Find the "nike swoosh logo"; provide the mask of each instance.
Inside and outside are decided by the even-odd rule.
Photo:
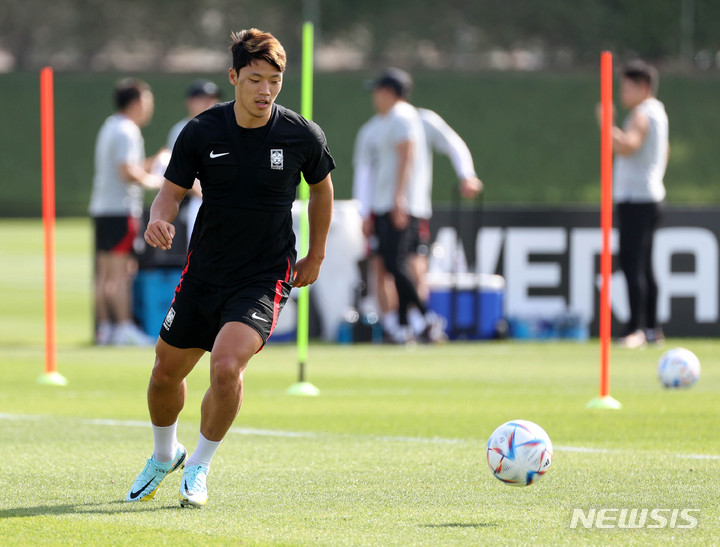
[[[190,492],[190,491],[187,484],[187,480],[185,478],[184,483],[184,489],[185,493],[189,494]]]
[[[131,492],[130,494],[130,498],[133,499],[137,498],[153,481],[155,479],[152,479],[147,483],[139,490],[135,492]]]
[[[214,159],[222,156],[229,155],[229,152],[221,153],[214,153],[214,151],[211,151],[209,155],[211,159]]]
[[[256,314],[258,313],[254,312],[253,313],[251,316],[253,319],[262,321],[266,322],[270,322],[268,320]]]
[[[186,453],[183,453],[181,457],[171,471],[171,472],[174,471],[180,467],[183,463],[185,461]]]

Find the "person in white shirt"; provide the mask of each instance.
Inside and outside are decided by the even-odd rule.
[[[433,167],[432,163],[434,151],[448,157],[459,181],[458,189],[461,196],[466,199],[471,199],[478,195],[483,189],[482,181],[477,177],[471,152],[461,137],[438,114],[431,110],[423,108],[417,108],[423,122],[428,150],[427,158],[428,162],[427,169],[432,178]],[[421,225],[424,229],[420,232],[426,236],[421,242],[416,253],[411,254],[411,264],[416,276],[421,297],[426,301],[429,297],[429,290],[425,281],[427,271],[430,233],[428,216]]]
[[[98,134],[95,149],[95,170],[89,212],[94,221],[96,258],[95,267],[95,311],[97,324],[96,343],[100,345],[150,345],[155,342],[134,324],[131,304],[132,282],[137,266],[134,243],[139,230],[143,207],[143,190],[160,188],[163,179],[148,171],[151,161],[146,159],[141,128],[150,122],[154,109],[154,97],[148,84],[139,80],[122,79],[114,90],[116,112],[105,120]]]
[[[429,219],[431,215],[432,153],[437,150],[449,156],[461,181],[461,193],[467,197],[475,196],[482,188],[482,184],[475,174],[471,155],[462,139],[434,112],[424,109],[416,109],[407,102],[412,86],[412,78],[404,71],[392,68],[383,73],[373,84],[373,101],[378,113],[360,128],[355,144],[354,159],[354,196],[360,205],[360,213],[364,220],[364,233],[369,238],[371,250],[380,254],[373,262],[376,278],[376,293],[382,316],[383,329],[394,342],[406,341],[416,334],[424,341],[440,341],[444,336],[441,319],[424,308],[428,293],[424,280],[427,267],[427,253],[429,241]],[[408,291],[408,280],[413,284],[413,292]],[[408,327],[408,315],[415,329]]]
[[[169,156],[180,133],[187,123],[201,113],[218,103],[221,97],[221,91],[215,83],[209,80],[199,80],[192,83],[188,88],[185,100],[185,105],[187,112],[187,116],[175,124],[169,131],[166,145],[168,153],[166,156],[165,167],[169,161]],[[202,192],[199,183],[196,179],[194,186],[188,193],[187,198],[180,207],[186,227],[187,242],[189,243],[197,214],[202,203]]]
[[[652,266],[652,254],[654,233],[660,221],[662,203],[665,197],[664,176],[669,155],[668,118],[663,104],[656,98],[658,79],[657,69],[639,59],[629,63],[623,68],[620,94],[622,103],[629,111],[622,128],[616,126],[612,128],[613,150],[615,154],[613,188],[620,235],[620,264],[626,279],[631,315],[624,332],[617,340],[619,344],[633,348],[640,347],[648,343],[658,343],[664,340],[663,332],[657,322],[657,303],[658,289]]]

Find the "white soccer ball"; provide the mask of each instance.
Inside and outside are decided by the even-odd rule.
[[[665,352],[659,360],[657,369],[660,382],[666,387],[671,388],[688,387],[696,383],[699,377],[701,368],[700,363],[696,355],[689,350],[684,348],[674,348]]]
[[[532,484],[545,474],[552,463],[553,451],[551,440],[545,431],[535,423],[524,420],[514,420],[505,423],[497,428],[490,437],[487,446],[487,462],[495,477],[506,484],[514,486],[526,486]]]

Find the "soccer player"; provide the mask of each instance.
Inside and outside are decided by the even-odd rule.
[[[434,150],[449,157],[458,177],[460,191],[463,197],[470,198],[478,194],[483,186],[475,171],[471,153],[462,138],[436,113],[427,109],[414,109],[422,124],[422,130],[413,135],[412,152],[407,160],[411,165],[407,191],[413,216],[405,250],[409,274],[414,282],[418,296],[423,303],[427,301],[429,293],[425,279],[430,236],[429,221],[431,214],[432,162]],[[380,111],[360,128],[356,140],[354,154],[354,196],[360,204],[360,213],[364,220],[364,234],[370,237],[372,252],[379,249],[378,234],[374,234],[375,192],[383,194],[382,184],[387,185],[387,175],[383,175],[382,165],[400,156],[381,139],[391,130],[392,117]],[[376,277],[376,294],[381,312],[383,329],[391,341],[402,342],[414,335],[425,341],[438,341],[443,338],[441,321],[417,307],[410,307],[407,312],[408,327],[402,329],[398,322],[398,294],[384,261],[376,257],[371,260]],[[390,68],[374,82],[374,87],[386,87],[398,97],[398,102],[407,103],[412,85],[411,76],[402,70]]]
[[[430,182],[428,177],[418,176],[425,161],[426,147],[422,122],[416,110],[407,100],[412,88],[412,81],[408,73],[399,69],[389,69],[373,83],[373,104],[379,116],[370,126],[375,147],[373,176],[374,180],[371,203],[372,215],[364,219],[363,230],[366,237],[374,236],[377,246],[376,250],[382,260],[384,267],[393,277],[398,297],[398,319],[399,327],[393,335],[393,341],[397,343],[408,343],[414,341],[414,336],[408,322],[408,310],[415,306],[428,322],[427,332],[433,336],[442,334],[441,318],[429,313],[419,294],[409,266],[408,257],[414,239],[419,230],[420,219],[430,217],[430,204],[426,197]]]
[[[658,290],[652,266],[653,237],[661,217],[661,207],[666,193],[663,181],[669,154],[668,119],[663,103],[656,98],[658,75],[655,67],[638,60],[630,63],[623,69],[620,94],[622,103],[629,111],[622,128],[616,127],[612,129],[613,149],[615,153],[613,194],[617,212],[620,236],[620,264],[626,279],[630,306],[630,319],[617,343],[630,348],[642,347],[646,342],[657,343],[664,341],[663,333],[657,322],[657,300]]]
[[[208,498],[206,481],[212,458],[241,407],[244,371],[251,357],[264,346],[293,287],[307,286],[317,279],[324,257],[332,213],[333,189],[330,173],[335,165],[320,127],[274,102],[282,85],[287,56],[280,42],[269,33],[251,29],[231,34],[233,64],[228,73],[236,100],[219,104],[188,122],[177,139],[161,190],[154,201],[145,238],[149,246],[170,249],[179,204],[197,177],[202,185],[203,199],[190,242],[186,266],[157,340],[155,361],[148,390],[148,405],[154,433],[154,451],[125,498],[129,501],[151,500],[165,476],[185,464],[179,496],[181,506],[203,507]],[[185,401],[187,376],[206,350],[210,352],[210,385],[202,403],[198,446],[188,459],[185,447],[176,440],[177,419]],[[297,261],[291,211],[302,172],[310,187],[309,214],[310,236],[308,255]]]
[[[159,188],[163,179],[147,171],[150,161],[145,159],[145,149],[141,129],[151,121],[154,110],[154,97],[149,85],[143,81],[127,78],[117,83],[114,92],[116,112],[106,119],[98,133],[95,148],[95,169],[89,212],[94,221],[96,258],[95,273],[95,309],[97,324],[96,340],[97,345],[152,345],[153,340],[138,328],[132,318],[131,292],[134,273],[138,267],[133,243],[138,233],[142,214],[144,189]]]

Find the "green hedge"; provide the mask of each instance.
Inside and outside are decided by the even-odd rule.
[[[599,80],[595,73],[553,74],[423,72],[415,75],[416,83],[413,103],[436,110],[463,136],[473,152],[479,176],[486,182],[486,202],[527,202],[540,203],[593,202],[599,200],[599,136],[593,109],[599,98]],[[671,158],[666,179],[669,202],[720,202],[720,187],[715,178],[720,168],[720,155],[716,150],[720,111],[716,106],[720,90],[720,78],[669,76],[661,78],[660,97],[666,104],[670,119]],[[59,215],[85,215],[93,172],[93,149],[97,130],[112,110],[111,93],[115,81],[125,75],[90,73],[55,73],[55,94],[57,209]],[[0,136],[0,216],[34,216],[40,213],[39,79],[36,73],[15,73],[0,75],[0,118],[4,126]],[[362,84],[371,74],[359,73],[316,74],[315,81],[314,118],[324,128],[338,166],[334,174],[337,198],[344,199],[351,195],[353,143],[357,129],[372,113],[370,97]],[[156,97],[156,113],[151,125],[144,130],[147,154],[151,154],[163,144],[170,126],[184,116],[183,96],[194,75],[148,74],[139,76],[151,83]],[[450,187],[454,177],[447,159],[436,159],[434,198],[439,201],[451,200]],[[300,86],[298,71],[288,72],[279,103],[299,110]],[[224,75],[212,76],[229,98],[232,91]]]

